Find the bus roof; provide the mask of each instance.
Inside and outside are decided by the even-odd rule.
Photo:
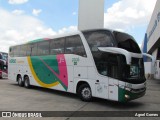
[[[104,28],[99,28],[101,29],[91,29],[79,31],[79,30],[72,32],[60,34],[50,36],[43,38],[41,38],[29,41],[29,42],[24,43],[11,46],[11,47],[19,45],[21,45],[25,44],[38,42],[46,40],[54,39],[64,37],[70,36],[78,34],[82,34],[80,33],[90,31],[103,30],[107,30],[111,32],[115,32],[113,31],[118,32],[120,32],[115,30],[108,29]],[[123,33],[125,32],[121,32],[121,34],[122,33]],[[127,34],[126,32],[125,34]]]

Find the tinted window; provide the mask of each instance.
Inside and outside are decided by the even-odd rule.
[[[64,54],[64,50],[65,38],[59,38],[61,39],[57,39],[51,40],[50,47],[50,54],[54,55],[59,54]]]
[[[36,51],[38,51],[37,55],[49,55],[49,41],[44,41],[46,42],[42,42],[38,43],[38,50]]]
[[[126,50],[130,52],[137,53],[141,53],[141,51],[137,43],[135,42],[133,37],[127,34],[119,32],[114,32],[114,34],[118,44],[118,47]]]
[[[26,47],[26,56],[30,56],[31,54],[31,44],[27,44]]]
[[[9,52],[9,54],[12,58],[14,55],[14,51],[13,47],[10,47]]]
[[[158,51],[156,58],[158,60],[160,60],[160,48],[159,46]]]
[[[114,78],[119,78],[119,73],[118,60],[118,56],[120,55],[115,54],[100,52],[98,52],[94,58],[96,66],[98,71],[101,75],[108,76]]]
[[[20,53],[20,46],[15,46],[13,52],[14,50],[14,57],[19,57]]]
[[[20,55],[22,57],[26,56],[27,50],[27,45],[21,45],[20,48],[21,48]]]
[[[74,54],[82,56],[86,56],[85,50],[83,45],[82,42],[82,41],[79,35],[74,35],[76,36],[71,36],[66,38],[65,53],[66,54]]]
[[[111,47],[115,46],[115,44],[110,32],[105,30],[98,30],[100,31],[95,31],[83,32],[86,39],[91,49],[91,51],[95,51],[93,50],[98,48],[96,47]]]
[[[3,59],[1,52],[0,54],[0,59]]]
[[[37,43],[32,43],[34,44],[30,44],[29,46],[31,50],[31,56],[37,56]]]

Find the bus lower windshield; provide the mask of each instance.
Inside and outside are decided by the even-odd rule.
[[[141,58],[132,58],[132,61],[130,67],[129,65],[127,70],[126,68],[126,76],[127,74],[126,79],[128,81],[132,81],[130,82],[137,81],[142,81],[146,78],[142,77],[144,76],[144,68],[143,59]]]

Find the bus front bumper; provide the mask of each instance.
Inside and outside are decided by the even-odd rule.
[[[127,90],[123,88],[120,88],[119,86],[118,93],[118,101],[121,102],[125,102],[139,98],[145,95],[146,92],[146,88],[139,89],[135,89]]]

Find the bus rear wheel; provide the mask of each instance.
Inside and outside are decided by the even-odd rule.
[[[29,88],[30,88],[30,84],[29,77],[27,75],[24,79],[24,87]]]
[[[86,102],[90,102],[92,99],[92,94],[91,89],[88,84],[82,84],[78,89],[78,94],[81,100]]]
[[[19,75],[17,79],[18,85],[22,87],[23,85],[22,77]]]

